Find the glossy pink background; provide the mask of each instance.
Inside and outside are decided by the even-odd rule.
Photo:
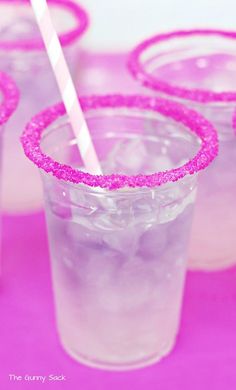
[[[50,280],[50,267],[46,237],[45,224],[43,214],[17,218],[3,217],[3,277],[1,282],[0,301],[1,312],[0,329],[0,390],[17,389],[22,390],[48,388],[75,390],[208,390],[236,390],[236,268],[216,273],[188,272],[180,332],[175,349],[170,355],[159,363],[148,368],[122,373],[106,372],[88,368],[77,363],[64,353],[60,346],[55,329],[52,292]],[[15,382],[9,381],[9,374],[24,375],[38,375],[63,374],[67,377],[65,382]]]

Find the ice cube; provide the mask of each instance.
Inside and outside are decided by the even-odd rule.
[[[160,172],[172,169],[173,167],[173,163],[167,156],[163,155],[157,156],[159,157],[151,156],[149,155],[146,168],[146,174],[151,174],[156,172]]]
[[[177,258],[177,257],[181,256],[187,252],[189,239],[191,228],[193,208],[193,204],[188,204],[185,208],[177,217],[174,221],[169,224],[168,233],[168,244],[171,249],[172,247],[173,256]]]
[[[170,224],[157,224],[152,226],[144,233],[140,239],[139,245],[139,249],[138,253],[143,260],[146,261],[158,261],[158,260],[161,256],[165,250],[167,245],[167,233],[168,225]]]
[[[88,218],[85,218],[81,221],[84,222],[80,224],[77,222],[72,222],[68,223],[66,230],[66,234],[69,241],[73,247],[77,247],[78,246],[86,248],[89,250],[89,248],[98,249],[98,250],[102,248],[103,246],[102,240],[102,236],[100,233],[93,230],[89,229],[90,225]]]
[[[49,206],[51,209],[52,213],[58,217],[59,217],[63,219],[70,219],[71,217],[71,209],[69,204],[55,202],[51,201]]]
[[[128,229],[124,229],[120,231],[114,231],[103,235],[103,240],[109,248],[113,249],[122,253],[128,257],[133,257],[136,253],[138,248],[138,244],[140,236],[142,233],[142,229],[141,232],[138,228],[132,227]]]
[[[144,305],[148,304],[152,296],[156,289],[156,280],[152,272],[139,257],[135,256],[129,261],[125,262],[119,271],[113,284],[107,289],[101,290],[99,296],[100,303],[103,308],[111,312],[130,312],[141,309]]]
[[[141,198],[136,199],[133,203],[133,209],[135,224],[138,225],[143,225],[143,229],[145,229],[144,225],[151,225],[157,221],[159,207],[156,201],[155,203],[149,193],[146,197],[144,194]]]
[[[115,173],[120,173],[132,175],[138,174],[144,172],[143,167],[148,156],[144,143],[139,139],[128,139],[118,142],[109,155],[103,167],[104,172]]]
[[[116,231],[123,230],[133,225],[135,220],[133,214],[131,210],[123,209],[118,208],[111,211],[108,209],[94,214],[92,219],[93,221],[94,228],[97,229],[104,231]]]
[[[93,219],[93,224],[95,229],[98,230],[105,232],[106,231],[110,231],[112,232],[116,230],[111,216],[107,213],[98,213]]]
[[[191,188],[192,184],[187,182],[186,186],[181,180],[179,183],[172,183],[168,185],[167,190],[160,195],[162,198],[161,200],[156,197],[156,200],[159,207],[158,219],[160,223],[166,223],[175,220],[179,214],[181,214],[188,204],[192,205],[194,203],[196,195],[196,188]]]
[[[77,266],[76,271],[79,277],[82,284],[93,294],[97,294],[99,295],[101,291],[112,286],[115,282],[115,278],[121,265],[123,258],[115,252],[107,252],[102,250],[100,251],[96,251],[92,248],[85,248],[84,253],[86,252],[86,256],[81,256]]]

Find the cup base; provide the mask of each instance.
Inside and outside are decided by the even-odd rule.
[[[189,271],[212,271],[212,272],[216,271],[225,270],[232,267],[236,265],[236,257],[235,259],[229,258],[231,259],[223,259],[208,261],[202,261],[195,259],[190,259],[190,260],[187,267]]]
[[[157,354],[151,355],[144,359],[123,363],[117,362],[119,363],[112,362],[112,363],[100,361],[95,359],[90,359],[90,358],[78,353],[64,344],[62,340],[61,344],[66,353],[70,355],[73,359],[80,363],[89,367],[98,369],[102,370],[115,371],[126,371],[144,368],[157,363],[169,354],[173,348],[175,344],[176,336],[171,342],[163,348],[161,354]]]

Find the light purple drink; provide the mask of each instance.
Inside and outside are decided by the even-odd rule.
[[[75,139],[63,105],[48,109],[29,124],[22,138],[25,153],[41,170],[43,180],[58,327],[62,343],[67,352],[77,360],[96,367],[119,370],[141,367],[158,361],[173,348],[178,328],[186,268],[187,248],[196,189],[197,172],[207,166],[217,153],[217,138],[214,129],[205,119],[177,104],[154,98],[131,96],[111,95],[100,97],[81,98],[81,102],[99,159],[105,176],[96,176],[84,173]]]
[[[3,171],[3,209],[9,213],[24,213],[35,211],[42,207],[42,192],[40,178],[22,153],[19,143],[20,134],[28,119],[48,104],[54,103],[60,99],[54,76],[50,66],[41,36],[32,10],[28,0],[0,0],[0,69],[5,70],[11,74],[18,84],[21,94],[20,104],[4,140]],[[87,16],[74,0],[49,0],[50,11],[57,30],[73,75],[74,75],[78,54],[78,39],[87,27]]]

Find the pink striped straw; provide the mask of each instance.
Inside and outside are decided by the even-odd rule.
[[[30,0],[46,49],[51,65],[53,69],[62,98],[74,133],[76,137],[79,150],[86,169],[90,173],[99,175],[102,174],[101,168],[90,134],[77,95],[63,52],[61,45],[54,27],[46,0]]]

